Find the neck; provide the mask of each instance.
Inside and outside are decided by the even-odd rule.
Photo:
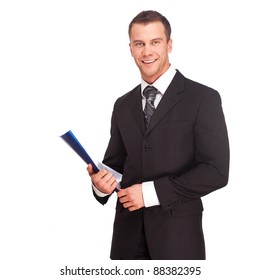
[[[150,77],[146,77],[142,76],[142,79],[146,82],[151,85],[152,84],[157,80],[170,68],[171,64],[169,62],[169,65],[163,70],[165,71],[163,71],[157,76]]]

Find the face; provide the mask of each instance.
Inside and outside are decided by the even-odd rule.
[[[172,51],[172,40],[167,41],[167,40],[163,24],[160,21],[147,24],[133,24],[130,35],[130,50],[135,62],[141,73],[142,78],[147,82],[151,84],[163,74],[170,66],[168,54]]]

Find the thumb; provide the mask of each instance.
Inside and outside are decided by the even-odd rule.
[[[93,168],[91,164],[88,164],[87,169],[88,172],[90,176],[94,174]]]

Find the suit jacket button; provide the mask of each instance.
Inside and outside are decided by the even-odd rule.
[[[143,148],[145,152],[149,151],[151,149],[148,145],[147,147],[145,144]]]

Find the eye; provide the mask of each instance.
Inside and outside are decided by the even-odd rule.
[[[160,42],[159,40],[156,40],[152,42],[153,45],[157,45],[161,43]]]
[[[137,47],[141,47],[145,44],[142,42],[136,42],[134,45]]]

